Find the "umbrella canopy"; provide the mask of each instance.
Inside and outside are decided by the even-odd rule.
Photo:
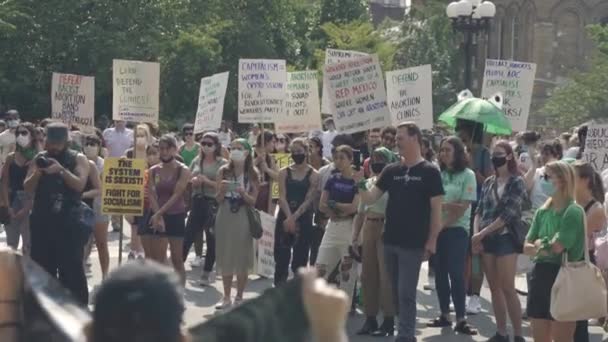
[[[466,98],[456,103],[441,114],[438,120],[443,122],[455,128],[457,119],[473,121],[484,125],[484,130],[489,133],[497,135],[510,135],[512,132],[512,127],[510,122],[504,114],[502,110],[489,101],[478,98]]]

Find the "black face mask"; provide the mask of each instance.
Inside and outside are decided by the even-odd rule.
[[[386,163],[372,163],[371,165],[371,169],[373,172],[373,173],[377,175],[381,173],[381,172],[384,168],[386,165]]]
[[[505,157],[499,157],[493,156],[492,158],[492,162],[495,169],[497,169],[503,166],[507,163],[507,158]]]
[[[305,159],[306,159],[306,155],[304,154],[298,153],[300,154],[291,154],[292,161],[293,160],[296,164],[300,164],[304,163]]]
[[[174,159],[174,158],[172,155],[171,157],[164,159],[166,158],[160,158],[162,162],[166,164],[167,163],[169,163],[173,161]]]

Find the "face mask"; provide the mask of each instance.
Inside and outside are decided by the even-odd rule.
[[[166,164],[167,163],[169,163],[173,161],[174,160],[174,156],[172,156],[168,158],[161,158],[161,161]]]
[[[245,156],[244,151],[238,150],[232,150],[230,154],[230,159],[233,161],[237,162],[241,162],[245,160]]]
[[[381,173],[381,172],[384,168],[386,165],[386,163],[372,163],[371,165],[371,169],[373,172],[373,173],[377,175]]]
[[[145,146],[147,143],[147,139],[144,137],[137,137],[136,140],[137,145],[141,146]]]
[[[215,151],[215,146],[210,147],[208,146],[203,146],[203,152],[206,154],[213,154]]]
[[[9,120],[7,123],[8,127],[12,129],[12,128],[16,128],[19,124],[19,120]]]
[[[98,156],[98,148],[94,146],[86,146],[84,149],[85,155],[90,158],[92,158]]]
[[[16,138],[16,142],[19,146],[23,147],[27,147],[30,144],[31,140],[29,135],[23,136],[25,135],[20,135]]]
[[[506,157],[492,157],[492,162],[495,169],[497,169],[503,166],[507,163],[507,161]]]
[[[306,155],[301,153],[297,153],[299,154],[291,154],[291,157],[293,161],[297,164],[301,164],[304,163],[305,159],[306,159]]]
[[[550,197],[551,197],[555,194],[556,190],[553,184],[549,181],[547,181],[543,179],[540,184],[541,185],[541,189],[544,194]]]

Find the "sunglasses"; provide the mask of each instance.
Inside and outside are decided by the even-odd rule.
[[[550,180],[552,177],[548,174],[544,173],[546,174],[544,174],[540,177],[546,181]]]
[[[193,136],[194,135],[193,132],[186,132],[185,131],[184,136]]]
[[[99,146],[99,144],[95,142],[86,142],[85,146],[90,146],[95,147]]]
[[[211,142],[202,142],[201,145],[203,146],[210,147],[214,147],[215,145],[215,143]]]
[[[29,135],[29,131],[19,131],[18,130],[17,135],[25,136],[28,136]]]

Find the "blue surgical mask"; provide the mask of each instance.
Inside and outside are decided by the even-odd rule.
[[[541,183],[540,184],[542,192],[546,195],[550,197],[551,197],[555,194],[556,190],[552,182],[551,182],[547,180],[541,179]]]

